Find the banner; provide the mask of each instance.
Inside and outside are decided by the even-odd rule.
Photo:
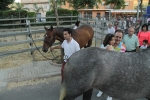
[[[150,6],[147,6],[146,13],[148,15],[150,15]]]

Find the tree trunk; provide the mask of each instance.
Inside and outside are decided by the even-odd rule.
[[[59,27],[59,22],[57,9],[57,5],[56,0],[54,2],[55,9],[55,13],[56,19],[57,27]]]
[[[141,0],[140,9],[141,13],[140,11],[140,16],[143,17],[143,13],[142,8],[143,0]]]

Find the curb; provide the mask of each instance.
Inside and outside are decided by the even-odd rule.
[[[25,77],[19,78],[15,78],[3,80],[2,81],[7,83],[12,82],[18,82],[30,80],[34,79],[43,78],[48,78],[58,76],[62,75],[61,74],[60,72],[51,72],[53,73],[48,73],[40,74],[35,76]]]

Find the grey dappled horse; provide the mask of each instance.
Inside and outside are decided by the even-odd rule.
[[[61,87],[60,96],[59,100],[75,100],[75,98],[89,90],[93,89],[94,88],[98,89],[102,91],[106,94],[114,98],[122,100],[134,100],[138,98],[150,98],[150,49],[145,50],[141,52],[135,53],[124,53],[112,51],[107,50],[94,47],[88,47],[90,48],[83,49],[79,51],[74,53],[69,59],[66,64],[64,70],[64,80]],[[92,91],[90,92],[89,92],[87,96],[92,95]],[[91,100],[91,98],[88,98],[84,100]]]

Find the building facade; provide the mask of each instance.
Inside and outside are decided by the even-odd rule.
[[[121,15],[121,16],[128,15],[132,15],[136,14],[137,11],[136,8],[138,4],[138,0],[125,0],[125,5],[126,5],[125,9],[113,9],[113,7],[109,5],[105,6],[103,0],[101,4],[99,4],[99,8],[98,9],[94,7],[93,9],[79,9],[80,16],[81,15],[83,16],[81,17],[95,18],[97,16],[99,18],[104,16],[108,16]],[[21,0],[21,3],[23,3],[25,7],[30,9],[30,12],[34,11],[33,4],[36,3],[38,7],[43,7],[44,12],[40,11],[37,13],[41,14],[41,17],[45,17],[46,13],[46,12],[50,10],[50,4],[49,0]],[[64,4],[66,5],[57,6],[59,7],[67,9],[74,9],[70,7],[68,3]],[[143,4],[145,7],[148,3],[148,0],[143,0]]]
[[[30,10],[30,12],[34,12],[33,8],[34,10],[33,4],[36,3],[37,5],[37,7],[43,7],[43,11],[44,9],[43,13],[41,9],[38,13],[41,14],[41,17],[45,17],[46,16],[46,12],[50,10],[51,10],[50,3],[50,1],[48,0],[20,0],[23,5],[24,3],[24,7],[26,8],[29,8]],[[66,9],[74,9],[70,7],[68,3],[67,3],[64,5],[59,6],[61,5],[57,5],[57,7],[60,7]]]
[[[131,16],[135,16],[137,12],[137,9],[136,9],[138,5],[138,0],[125,0],[125,5],[126,5],[124,9],[113,9],[113,7],[109,5],[105,6],[107,5],[104,5],[104,3],[102,0],[102,4],[99,4],[99,8],[97,10],[96,8],[92,9],[79,9],[80,15],[83,17],[91,18],[95,18],[97,17],[99,18],[104,16],[108,18],[110,16],[127,16],[127,15]],[[143,0],[143,6],[147,6],[148,4],[148,0]]]
[[[21,3],[25,5],[24,6],[25,8],[29,8],[30,10],[30,12],[34,12],[33,8],[34,9],[35,9],[33,5],[35,2],[37,5],[37,7],[43,7],[43,10],[45,11],[40,10],[39,12],[36,12],[40,15],[38,16],[45,17],[46,13],[46,12],[50,10],[49,0],[21,0]]]

